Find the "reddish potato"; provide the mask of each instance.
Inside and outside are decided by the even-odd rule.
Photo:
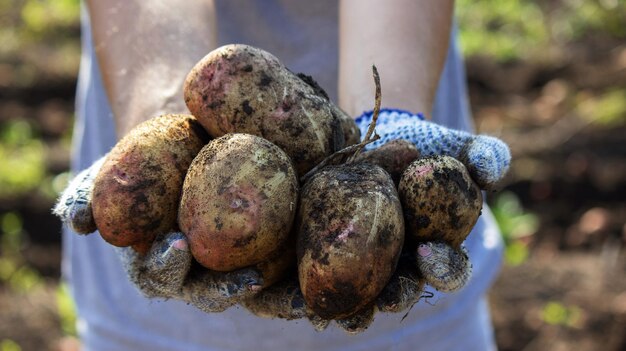
[[[245,45],[226,45],[213,51],[196,64],[185,80],[184,95],[185,101],[189,109],[205,127],[211,136],[218,137],[228,133],[247,133],[263,137],[283,149],[292,159],[299,175],[304,174],[327,156],[344,147],[346,137],[352,141],[359,139],[353,134],[358,132],[355,123],[351,126],[348,116],[330,102],[324,94],[311,83],[294,74],[281,64],[277,58],[265,51]],[[346,125],[350,130],[344,133],[342,125]]]
[[[270,259],[274,254],[286,241],[289,236],[296,210],[298,187],[295,171],[288,156],[277,146],[262,138],[247,134],[229,134],[212,141],[203,148],[190,166],[183,187],[183,192],[179,209],[179,224],[181,229],[188,237],[192,254],[199,263],[210,269],[220,271],[228,271],[253,265]]]
[[[396,185],[398,185],[402,174],[407,167],[420,156],[420,153],[416,146],[410,142],[402,139],[398,139],[389,142],[375,149],[360,154],[357,158],[357,162],[369,163],[378,165],[388,172]]]
[[[182,186],[187,169],[195,156],[209,138],[205,131],[192,115],[163,115],[140,124],[116,144],[107,157],[94,182],[92,203],[94,220],[104,240],[115,246],[133,246],[138,252],[146,252],[157,235],[176,229],[176,214]]]

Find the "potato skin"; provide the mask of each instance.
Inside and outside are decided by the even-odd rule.
[[[295,276],[296,258],[296,246],[295,235],[290,235],[286,243],[280,248],[267,260],[256,264],[255,267],[262,275],[263,280],[262,287],[264,289],[275,284],[288,276]]]
[[[407,236],[418,242],[429,241],[444,241],[457,250],[470,232],[480,215],[482,207],[482,194],[479,188],[472,180],[466,168],[460,161],[448,156],[435,156],[416,160],[410,164],[403,174],[399,184],[398,191],[404,212],[407,229]]]
[[[345,147],[359,143],[361,138],[360,131],[353,118],[349,116],[342,110],[331,102],[330,105],[333,115],[339,117],[344,135]],[[330,98],[323,88],[313,79],[313,77],[302,73],[298,73],[297,76],[310,86],[311,86],[318,96],[323,97],[330,102]]]
[[[309,84],[282,65],[277,58],[267,52],[247,45],[234,44],[221,47],[211,52],[196,64],[186,78],[184,89],[184,99],[189,109],[213,137],[219,137],[227,133],[247,133],[263,137],[283,149],[292,159],[299,175],[303,175],[325,157],[342,148],[345,143],[345,138],[355,139],[353,130],[345,135],[342,129],[342,118],[349,118],[339,109]]]
[[[145,251],[157,235],[176,229],[176,218],[178,203],[185,174],[194,157],[209,139],[208,134],[192,115],[172,115],[159,116],[142,123],[132,130],[116,144],[107,157],[94,182],[92,203],[94,220],[104,240],[115,246],[133,246],[139,252]]]
[[[190,166],[183,185],[183,191],[179,208],[179,226],[188,238],[192,254],[200,264],[210,269],[220,271],[228,271],[253,265],[272,258],[274,253],[287,241],[295,216],[298,194],[298,185],[295,171],[288,156],[275,145],[260,137],[247,134],[228,134],[210,142],[199,153]]]
[[[338,116],[341,124],[344,135],[345,147],[359,143],[361,140],[361,135],[359,127],[355,123],[354,119],[347,114],[345,112],[334,105],[331,106],[334,112],[334,115]]]
[[[385,144],[375,149],[359,154],[357,158],[357,162],[369,163],[377,165],[381,167],[389,173],[395,185],[398,185],[402,174],[407,167],[420,156],[420,153],[414,144],[406,140],[400,139],[396,139]]]
[[[303,186],[297,221],[298,236],[297,251],[300,286],[308,306],[324,319],[346,318],[372,302],[389,280],[395,270],[404,240],[404,224],[400,202],[390,176],[381,168],[374,165],[352,164],[326,167],[311,177]]]

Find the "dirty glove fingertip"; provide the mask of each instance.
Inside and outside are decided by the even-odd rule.
[[[52,211],[57,216],[74,231],[80,234],[88,234],[97,230],[95,222],[93,218],[91,207],[91,195],[94,181],[106,157],[102,157],[88,168],[82,171],[72,179],[57,201]]]
[[[465,164],[474,180],[482,189],[491,189],[505,176],[510,164],[511,158],[510,151],[506,143],[499,139],[494,137],[483,135],[478,135],[468,144],[461,156],[461,160]]]

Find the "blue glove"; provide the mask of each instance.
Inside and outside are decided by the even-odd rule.
[[[257,293],[263,283],[260,273],[253,269],[247,268],[225,273],[195,267],[191,264],[193,259],[189,249],[187,240],[183,233],[172,232],[156,238],[151,248],[145,255],[140,254],[130,247],[115,247],[130,281],[147,297],[173,298],[185,301],[206,312],[220,312],[240,301]],[[94,180],[104,161],[104,156],[75,177],[61,195],[53,211],[63,222],[79,234],[88,234],[97,230],[91,207],[91,197]]]
[[[508,146],[497,138],[484,135],[474,135],[467,132],[450,129],[425,120],[424,114],[413,114],[405,111],[394,109],[382,109],[377,120],[376,131],[379,135],[380,139],[365,146],[366,150],[375,149],[388,142],[397,139],[404,139],[415,144],[422,156],[443,155],[454,157],[464,163],[474,181],[483,189],[492,189],[504,176],[509,168],[511,156]],[[361,131],[361,135],[364,136],[372,120],[372,111],[364,113],[356,119],[357,125]]]

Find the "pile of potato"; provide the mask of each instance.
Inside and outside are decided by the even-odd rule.
[[[360,140],[360,132],[353,120],[331,102],[321,88],[308,76],[294,74],[269,53],[246,45],[228,45],[209,53],[190,72],[185,83],[184,99],[192,115],[166,115],[154,118],[138,126],[114,147],[95,181],[92,206],[95,222],[105,240],[115,246],[132,246],[139,254],[147,251],[157,235],[178,229],[187,236],[192,254],[198,263],[210,270],[227,272],[246,267],[255,267],[262,272],[264,289],[295,274],[308,308],[323,319],[345,319],[373,305],[396,271],[401,254],[414,255],[422,242],[443,242],[457,250],[479,217],[482,201],[481,193],[461,163],[449,157],[421,158],[412,144],[396,140],[376,150],[358,154],[349,160],[310,171],[328,157]],[[417,264],[408,267],[420,276]]]

